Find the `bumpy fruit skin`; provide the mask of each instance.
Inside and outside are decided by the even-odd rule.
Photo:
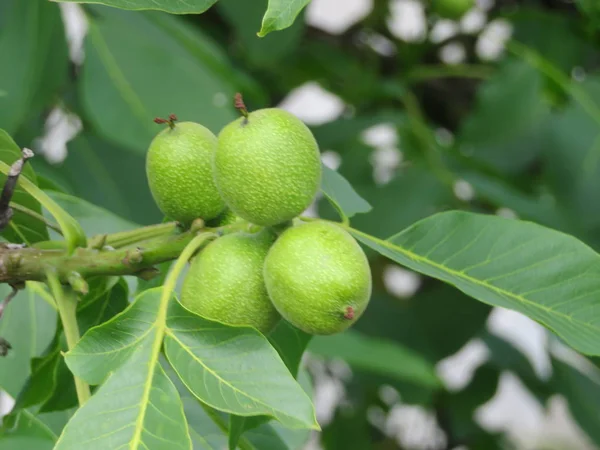
[[[264,260],[276,236],[269,231],[264,230],[254,234],[237,232],[220,238],[210,244],[193,260],[182,287],[181,301],[184,306],[203,317],[231,325],[243,325],[252,326],[264,333],[270,331],[281,318],[269,299],[264,282],[263,273]]]
[[[466,12],[473,8],[475,4],[475,0],[433,0],[433,7],[436,13],[441,17],[453,20],[457,20],[463,17]]]
[[[170,218],[186,224],[198,218],[207,220],[216,217],[224,209],[225,205],[215,185],[212,170],[212,158],[217,145],[217,138],[211,131],[201,125],[190,122],[175,123],[174,129],[168,128],[160,132],[151,142],[146,159],[146,171],[151,192],[160,210]]]
[[[218,138],[218,147],[214,157],[214,175],[217,186],[228,207],[236,214],[244,219],[257,225],[270,226],[292,219],[302,213],[312,202],[320,186],[321,174],[321,164],[318,146],[312,134],[303,122],[293,115],[283,110],[273,108],[258,110],[250,113],[248,118],[241,118],[224,127]]]
[[[358,244],[347,232],[332,224],[324,222],[313,222],[294,227],[285,231],[271,248],[265,261],[264,273],[268,293],[273,303],[282,316],[295,326],[310,334],[327,335],[341,332],[353,324],[363,313],[369,302],[372,288],[370,268],[366,256]]]

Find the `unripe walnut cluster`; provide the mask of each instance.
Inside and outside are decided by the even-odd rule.
[[[266,334],[283,318],[306,333],[326,335],[340,332],[352,325],[366,309],[371,293],[371,274],[366,256],[352,236],[338,225],[323,221],[303,222],[295,220],[314,200],[321,183],[321,165],[318,144],[308,127],[292,114],[276,108],[264,109],[247,113],[243,104],[239,108],[244,116],[224,127],[217,137],[201,125],[187,122],[176,123],[173,116],[168,120],[158,120],[169,124],[151,143],[147,157],[147,173],[151,191],[159,208],[169,218],[186,225],[201,217],[211,226],[221,228],[225,235],[216,239],[193,259],[182,288],[181,303],[190,310],[208,319],[235,326],[251,326]]]

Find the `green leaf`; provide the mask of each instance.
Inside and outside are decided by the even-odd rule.
[[[398,230],[406,227],[440,210],[446,209],[453,202],[453,194],[450,189],[428,170],[422,167],[415,165],[407,168],[400,170],[393,180],[382,186],[372,184],[355,184],[367,201],[373,205],[373,210],[368,214],[356,216],[352,221],[354,227],[369,234],[379,237],[387,237]]]
[[[63,210],[76,219],[87,235],[97,235],[132,230],[140,226],[124,219],[104,209],[79,198],[74,196],[54,191],[48,191],[48,196],[58,204]]]
[[[11,302],[6,309],[0,322],[0,336],[4,338],[13,346],[6,357],[0,358],[0,387],[15,399],[23,387],[30,373],[30,359],[41,355],[49,344],[55,332],[57,315],[51,298],[43,297],[43,293],[36,283],[28,283],[26,290],[20,292]],[[0,288],[0,298],[4,298],[10,290],[6,284]]]
[[[576,421],[584,432],[587,434],[596,445],[600,445],[600,417],[598,413],[598,407],[600,400],[600,372],[594,367],[589,367],[586,373],[556,358],[552,358],[552,364],[553,374],[552,383],[559,393],[563,395],[567,401],[571,412]]]
[[[142,449],[191,449],[191,443],[182,404],[176,389],[165,373],[160,365],[153,364],[153,356],[155,352],[156,332],[150,331],[133,353],[131,359],[113,373],[84,406],[79,409],[68,423],[55,446],[55,450],[78,449],[84,448],[102,450],[112,448],[126,447],[133,450]],[[97,417],[102,417],[101,423]]]
[[[56,434],[39,418],[25,409],[11,418],[12,426],[8,427],[5,423],[0,429],[0,450],[52,450],[57,438]]]
[[[236,117],[231,100],[236,89],[221,73],[199,58],[194,50],[201,46],[202,35],[187,33],[185,43],[176,35],[162,27],[158,22],[171,22],[175,29],[186,26],[180,19],[160,17],[157,13],[135,13],[105,9],[94,9],[100,16],[91,21],[85,47],[86,62],[83,68],[81,84],[82,101],[88,117],[101,135],[117,144],[144,154],[151,140],[163,127],[156,125],[152,119],[174,113],[183,121],[193,121],[201,123],[215,132]],[[215,103],[215,95],[222,97],[224,101]],[[198,46],[193,46],[194,40],[200,42]]]
[[[90,329],[79,342],[66,356],[66,362],[73,373],[91,384],[97,384],[108,377],[85,405],[77,411],[65,428],[55,448],[57,450],[84,448],[95,449],[117,448],[123,446],[132,449],[191,449],[191,443],[181,401],[175,387],[158,363],[165,324],[165,302],[161,300],[162,288],[143,292],[127,310],[100,326]],[[100,414],[102,418],[102,426],[96,419]]]
[[[600,355],[600,330],[594,299],[600,288],[600,259],[593,250],[573,237],[531,223],[464,212],[453,211],[439,214],[421,221],[386,241],[371,237],[355,230],[350,230],[358,240],[396,262],[422,273],[449,283],[471,296],[485,303],[518,311],[539,322],[551,330],[580,352]]]
[[[351,330],[340,334],[331,336],[316,336],[309,345],[309,350],[313,353],[329,358],[338,358],[343,359],[354,368],[392,377],[397,379],[435,388],[442,387],[436,375],[434,366],[415,352],[395,342],[377,338],[372,338]]]
[[[67,243],[67,247],[71,252],[77,247],[82,247],[86,246],[86,236],[83,230],[77,221],[59,206],[50,196],[40,189],[37,185],[22,174],[19,178],[18,185],[26,192],[30,195],[46,209],[58,223],[64,238]],[[0,172],[6,175],[10,170],[10,166],[0,160]]]
[[[356,193],[356,192],[345,178],[337,172],[323,165],[322,183],[321,188],[324,194],[341,215],[346,218],[350,218],[359,213],[365,213],[371,211],[371,205]]]
[[[261,334],[253,329],[244,327],[229,327],[203,319],[188,311],[177,302],[172,302],[169,308],[165,341],[165,352],[169,361],[187,387],[203,402],[219,410],[242,416],[268,415],[275,418],[288,427],[318,429],[313,406],[306,394],[294,379],[275,350]]]
[[[281,320],[268,336],[269,341],[279,354],[288,369],[294,377],[298,377],[298,372],[302,357],[306,348],[312,337],[312,336],[298,329],[285,320]],[[244,432],[258,427],[264,423],[270,421],[270,416],[263,416],[247,417],[231,415],[229,425],[229,445],[230,449],[235,449],[240,438]]]
[[[262,37],[273,31],[285,29],[292,25],[297,16],[308,3],[310,3],[310,0],[269,0],[268,8],[263,18],[261,29],[258,33],[258,36]]]
[[[63,82],[67,72],[68,57],[66,49],[64,30],[58,5],[44,0],[32,0],[25,2],[17,0],[8,0],[4,26],[0,28],[0,59],[9,63],[0,65],[0,87],[5,93],[0,99],[0,126],[12,133],[16,132],[34,108],[44,107],[55,94],[55,90]]]
[[[60,326],[52,343],[41,358],[33,358],[31,365],[31,375],[17,398],[15,408],[20,409],[39,404],[39,412],[45,412],[69,409],[77,406],[77,399],[73,378],[64,361],[62,354],[68,349]],[[98,277],[88,280],[89,293],[81,298],[77,307],[77,314],[79,329],[82,334],[91,327],[108,320],[125,309],[128,305],[128,287],[124,279],[116,277]]]
[[[273,330],[269,333],[268,338],[270,343],[277,351],[288,369],[295,378],[297,376],[301,360],[305,350],[312,337],[312,336],[298,329],[285,320],[281,320]]]
[[[55,1],[69,3],[88,3],[105,5],[121,9],[138,11],[141,10],[157,10],[167,12],[173,14],[198,14],[203,12],[210,8],[218,0],[57,0]]]
[[[18,211],[15,211],[9,227],[2,232],[2,236],[12,242],[32,243],[48,239],[48,231],[44,223]],[[21,150],[5,130],[0,130],[0,160],[9,166],[22,156]],[[39,214],[42,212],[40,204],[28,193],[21,186],[17,185],[11,203],[15,203]],[[36,176],[30,164],[25,164],[22,174],[34,182],[36,181]],[[6,180],[6,176],[3,173],[0,177],[0,186],[3,186]]]
[[[48,165],[53,174],[57,173],[63,176],[71,191],[76,193],[78,197],[106,209],[119,216],[140,224],[150,224],[160,222],[163,217],[152,197],[148,185],[145,168],[145,157],[141,154],[127,151],[104,140],[88,132],[80,134],[72,141],[68,143],[68,154],[66,159],[57,166]],[[135,189],[130,188],[135,185]]]
[[[375,277],[374,282],[375,288],[368,308],[353,329],[367,335],[397,342],[421,355],[433,364],[457,352],[470,340],[483,330],[491,308],[485,304],[473,301],[470,297],[448,285],[429,280],[410,298],[396,298],[377,286],[381,281]],[[378,267],[379,263],[374,263],[373,267]]]

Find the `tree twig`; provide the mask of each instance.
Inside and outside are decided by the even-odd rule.
[[[22,157],[12,164],[0,196],[0,232],[9,224],[13,214],[13,210],[10,205],[10,203],[15,191],[18,179],[28,159],[32,158],[34,155],[30,149],[24,148],[22,151]]]

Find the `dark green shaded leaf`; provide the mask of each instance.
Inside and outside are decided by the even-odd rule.
[[[592,367],[589,368],[589,373],[585,373],[578,369],[556,358],[552,358],[553,378],[552,382],[554,387],[566,398],[571,412],[576,421],[582,429],[591,439],[596,445],[600,445],[600,418],[598,405],[600,404],[600,373]]]
[[[48,195],[69,214],[74,217],[85,231],[88,236],[132,230],[138,226],[134,223],[130,222],[88,202],[77,197],[53,191],[47,193]]]
[[[340,213],[344,217],[350,218],[356,214],[369,212],[372,208],[367,201],[360,197],[345,178],[337,172],[323,165],[323,171],[321,188],[324,194],[333,205]]]
[[[174,36],[155,23],[151,14],[130,13],[107,9],[99,11],[101,16],[91,23],[86,45],[86,63],[83,69],[81,86],[84,106],[89,117],[99,132],[110,141],[144,154],[152,138],[160,131],[161,127],[153,123],[153,119],[174,113],[183,121],[196,121],[216,132],[224,125],[236,117],[232,104],[227,98],[233,98],[234,87],[200,60]],[[215,105],[215,96],[222,96],[224,101]],[[202,39],[198,34],[195,39]]]
[[[23,410],[11,418],[11,422],[10,427],[6,425],[6,418],[2,427],[0,427],[0,450],[52,450],[57,438],[56,434],[41,420],[30,412]]]
[[[542,94],[543,80],[539,72],[528,64],[522,61],[508,60],[497,73],[479,88],[476,104],[470,115],[465,118],[458,133],[457,140],[462,152],[501,171],[511,173],[518,171],[530,164],[542,149],[539,134],[539,125],[548,112],[548,107]]]
[[[482,337],[484,342],[490,350],[490,363],[500,370],[507,370],[512,372],[520,378],[521,380],[543,405],[552,393],[550,387],[542,380],[538,377],[531,363],[525,355],[507,341],[495,335],[488,332],[483,332]]]
[[[39,108],[46,105],[53,97],[66,76],[68,60],[65,38],[59,7],[45,0],[32,0],[28,1],[8,0],[7,5],[5,24],[0,33],[0,59],[8,63],[0,65],[0,89],[6,94],[0,97],[0,126],[12,133],[16,132],[30,113],[32,108]]]
[[[32,243],[48,239],[48,232],[44,223],[18,211],[15,211],[9,227],[2,232],[2,236],[11,242]],[[21,150],[8,134],[5,130],[0,130],[0,161],[10,165],[21,157]],[[42,210],[40,204],[20,186],[17,186],[13,195],[12,202],[22,206],[41,215]],[[30,165],[26,165],[21,173],[33,182],[37,180],[34,172]],[[6,180],[6,176],[0,173],[0,185],[3,186]]]
[[[232,25],[236,38],[236,46],[240,56],[255,66],[273,69],[286,57],[295,51],[301,40],[303,25],[300,19],[296,20],[290,28],[261,38],[257,36],[257,31],[260,27],[261,21],[267,6],[267,0],[257,0],[250,2],[243,0],[222,0],[217,3],[217,8],[228,22]]]
[[[570,220],[581,232],[600,227],[600,208],[598,192],[600,192],[600,149],[598,145],[600,134],[600,117],[590,114],[590,108],[580,102],[573,102],[565,110],[554,115],[545,128],[544,141],[546,149],[544,154],[546,179],[549,187]],[[600,105],[600,77],[589,77],[585,82],[577,85],[595,106]]]
[[[69,151],[66,159],[59,166],[52,166],[53,171],[63,175],[71,190],[84,200],[111,211],[117,215],[139,224],[147,224],[158,223],[163,217],[152,198],[147,182],[144,155],[132,152],[128,152],[89,133],[85,133],[78,136],[68,144]]]
[[[436,375],[434,366],[415,352],[395,342],[376,338],[372,338],[355,331],[347,331],[341,334],[330,336],[316,336],[309,345],[309,350],[313,353],[330,358],[339,358],[344,360],[353,367],[359,370],[368,371],[431,387],[442,387]]]
[[[21,292],[13,299],[4,313],[0,325],[0,335],[12,344],[12,349],[6,357],[0,358],[0,388],[5,391],[15,399],[30,375],[30,358],[37,357],[42,354],[51,341],[55,332],[57,315],[53,306],[53,302],[38,284],[29,284],[27,289]],[[10,288],[4,284],[0,290],[0,298],[4,298],[8,293]]]
[[[354,227],[375,236],[385,238],[417,221],[449,207],[453,200],[453,192],[430,172],[421,167],[416,166],[400,171],[390,183],[380,186],[373,185],[361,187],[360,192],[373,206],[373,210],[369,214],[356,216],[352,222]]]

